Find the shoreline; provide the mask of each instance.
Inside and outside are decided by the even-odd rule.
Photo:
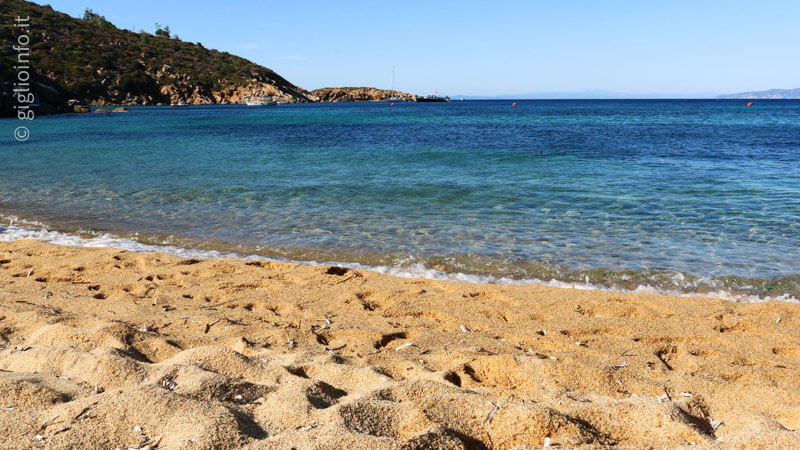
[[[444,448],[507,448],[544,445],[589,446],[672,447],[677,445],[800,446],[797,385],[800,332],[800,305],[777,301],[749,304],[714,299],[555,288],[538,285],[476,284],[392,277],[360,269],[225,258],[206,260],[107,248],[69,247],[27,240],[0,243],[0,392],[6,404],[0,406],[0,427],[11,431],[0,439],[4,446],[29,446],[40,437],[48,445],[132,446],[160,439],[160,448],[248,445],[252,448],[332,448],[403,448],[424,446]]]
[[[7,223],[6,230],[0,233],[0,242],[10,242],[23,239],[34,239],[56,244],[94,248],[115,248],[138,252],[160,252],[180,257],[208,259],[221,258],[232,258],[244,261],[262,260],[271,262],[299,264],[314,266],[337,265],[356,270],[366,270],[401,278],[449,281],[477,284],[518,285],[539,285],[567,289],[593,290],[675,297],[690,297],[719,299],[739,303],[754,303],[778,301],[800,304],[800,299],[790,293],[772,296],[733,291],[717,286],[705,286],[701,291],[678,287],[667,289],[657,286],[659,282],[639,284],[634,288],[619,287],[620,280],[613,281],[607,280],[612,286],[601,283],[579,282],[553,278],[520,278],[445,270],[437,267],[427,267],[421,262],[410,265],[365,264],[360,262],[330,259],[310,260],[288,256],[266,255],[244,252],[234,248],[217,249],[199,248],[164,242],[143,242],[133,237],[115,234],[111,232],[77,231],[68,232],[55,230],[38,220],[19,219],[16,215],[0,215],[0,225]],[[652,273],[661,277],[671,273],[683,278],[685,274],[667,270]],[[573,271],[582,275],[593,271]],[[698,281],[709,278],[697,276]],[[773,280],[754,280],[764,282]]]

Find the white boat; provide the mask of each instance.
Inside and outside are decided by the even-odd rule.
[[[423,97],[417,97],[416,101],[419,102],[450,102],[450,98],[446,96],[442,97],[438,96],[438,94],[433,94],[435,95],[430,95]]]
[[[272,101],[271,97],[267,97],[262,99],[245,99],[245,104],[248,106],[275,106],[279,103]]]

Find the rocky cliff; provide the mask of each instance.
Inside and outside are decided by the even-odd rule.
[[[316,102],[316,98],[269,69],[228,53],[207,49],[201,45],[182,41],[161,30],[155,35],[118,29],[98,14],[89,14],[83,19],[77,19],[31,2],[20,0],[1,0],[0,5],[0,41],[14,44],[24,33],[29,41],[31,76],[52,86],[67,97],[95,105],[141,105],[185,102],[191,104],[218,104],[241,103],[247,97],[271,96],[279,102]],[[10,44],[0,47],[0,82],[15,82],[17,74],[13,67],[17,63],[18,53]],[[13,26],[16,17],[29,17],[30,28],[20,28]]]
[[[342,87],[340,88],[322,88],[311,91],[311,95],[317,98],[322,102],[346,102],[369,101],[386,101],[390,96],[405,101],[416,101],[416,95],[396,91],[392,91],[368,87]]]

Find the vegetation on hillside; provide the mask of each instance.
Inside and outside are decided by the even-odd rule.
[[[307,93],[269,69],[228,53],[205,48],[201,45],[182,41],[172,36],[168,27],[158,27],[157,35],[118,29],[101,15],[89,9],[80,20],[46,7],[22,0],[3,0],[0,4],[0,41],[14,43],[21,30],[13,27],[15,16],[30,16],[31,66],[40,77],[45,77],[74,98],[89,102],[123,103],[135,96],[149,102],[164,102],[175,101],[164,88],[179,82],[184,91],[203,92],[206,99],[212,93],[234,86],[252,83],[265,83],[273,86],[294,100],[305,101]],[[0,47],[0,81],[12,82],[17,54],[9,44]]]

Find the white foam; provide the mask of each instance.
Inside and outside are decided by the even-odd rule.
[[[124,238],[105,233],[86,232],[82,233],[90,236],[81,236],[50,230],[41,223],[21,220],[14,216],[8,217],[0,216],[0,219],[7,219],[10,224],[4,227],[0,224],[0,242],[5,242],[32,239],[59,245],[76,246],[95,248],[117,248],[137,252],[161,252],[181,257],[205,259],[233,257],[243,259],[251,259],[255,257],[242,258],[238,255],[224,252],[189,249],[174,246],[145,244],[132,239]]]
[[[234,253],[209,250],[190,249],[168,245],[145,244],[132,239],[120,237],[107,233],[84,232],[82,236],[50,230],[43,224],[38,222],[21,220],[16,217],[0,215],[0,223],[5,220],[10,224],[4,227],[0,224],[0,242],[6,242],[29,239],[33,239],[54,244],[95,248],[117,248],[141,253],[152,252],[159,252],[185,258],[207,259],[226,258],[234,258],[242,260],[268,260],[299,263],[314,266],[334,265],[357,270],[367,270],[400,278],[440,280],[476,284],[486,283],[493,284],[511,284],[515,285],[536,284],[559,288],[586,290],[599,290],[679,297],[699,297],[714,298],[743,303],[754,303],[774,300],[795,303],[800,303],[796,297],[785,294],[777,297],[737,294],[723,290],[703,293],[691,293],[675,290],[664,290],[648,285],[641,285],[632,290],[620,289],[594,285],[589,282],[583,283],[566,282],[553,279],[546,281],[538,279],[513,279],[505,277],[485,276],[461,273],[451,273],[425,267],[421,264],[413,264],[405,266],[370,266],[354,263],[303,261],[272,259],[257,255],[242,255]]]

